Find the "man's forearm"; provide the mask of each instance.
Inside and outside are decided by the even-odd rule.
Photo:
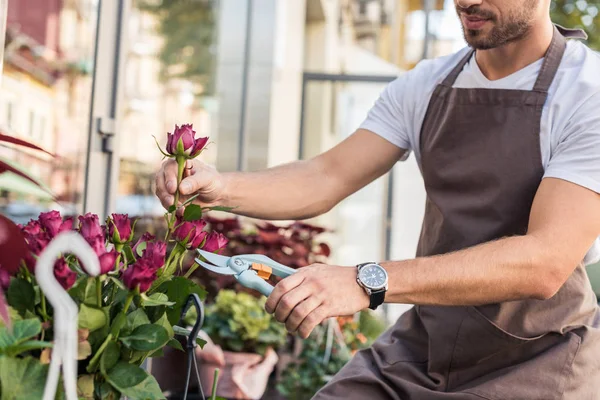
[[[334,186],[325,169],[320,167],[319,162],[315,160],[309,161],[299,161],[256,172],[233,172],[223,174],[225,185],[225,206],[234,207],[233,213],[250,217],[271,220],[294,220],[314,217],[326,212],[337,203],[337,196]]]
[[[563,278],[553,265],[554,261],[550,258],[540,242],[533,237],[521,236],[507,238],[448,254],[405,261],[382,263],[389,275],[389,289],[386,295],[386,302],[393,303],[432,305],[478,305],[530,298],[543,299],[551,297],[562,284]]]

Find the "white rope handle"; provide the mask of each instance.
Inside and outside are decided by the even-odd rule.
[[[38,283],[41,289],[54,309],[54,331],[55,343],[52,351],[51,362],[44,392],[43,400],[54,400],[57,387],[61,363],[63,367],[63,376],[66,400],[77,400],[76,380],[77,376],[77,348],[78,342],[77,327],[78,308],[70,296],[59,283],[54,274],[54,266],[57,258],[64,254],[72,254],[79,258],[86,272],[92,276],[97,276],[100,272],[99,260],[90,245],[77,232],[67,231],[58,234],[40,255],[36,265],[35,274]]]

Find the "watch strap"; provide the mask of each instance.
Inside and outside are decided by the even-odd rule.
[[[369,307],[371,310],[375,310],[384,302],[385,298],[386,290],[382,289],[377,291],[372,291],[370,295],[370,303]]]

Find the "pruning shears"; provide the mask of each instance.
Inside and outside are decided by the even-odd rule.
[[[256,290],[268,297],[275,288],[266,281],[273,275],[284,278],[294,274],[296,270],[279,263],[263,255],[251,254],[239,255],[228,257],[198,249],[197,252],[201,257],[211,263],[210,264],[198,258],[194,259],[199,265],[215,273],[234,276],[239,283],[248,288]]]

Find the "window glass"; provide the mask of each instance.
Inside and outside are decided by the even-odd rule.
[[[45,184],[55,196],[58,202],[54,201],[49,194],[10,172],[0,175],[0,212],[21,223],[37,216],[40,211],[57,209],[66,214],[78,212],[81,206],[92,86],[92,72],[98,4],[97,0],[62,1],[56,0],[8,0],[7,29],[4,47],[4,65],[0,93],[0,132],[29,141],[52,153],[55,157],[36,151],[25,151],[3,143],[0,147],[0,157],[19,166]]]

